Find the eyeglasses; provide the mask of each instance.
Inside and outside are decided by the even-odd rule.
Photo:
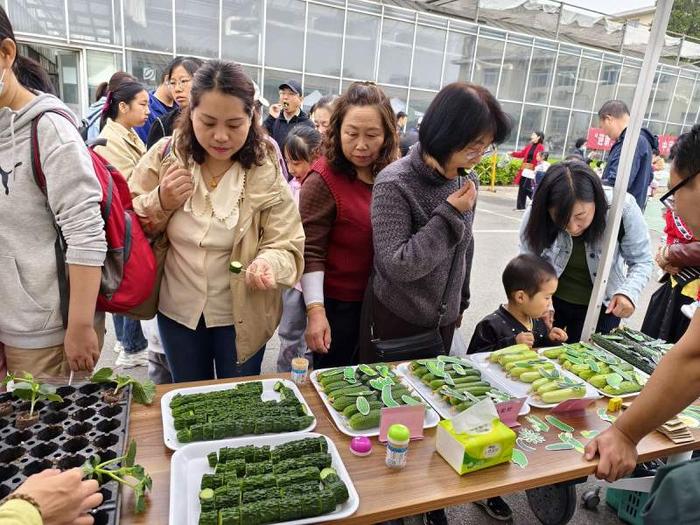
[[[674,194],[681,188],[686,185],[689,181],[695,177],[698,173],[697,173],[685,178],[668,191],[662,196],[661,195],[660,201],[665,207],[671,211],[675,211],[675,199]]]
[[[182,88],[186,88],[188,84],[192,81],[191,77],[190,79],[172,80],[168,82],[168,86],[169,85],[171,89]]]
[[[468,152],[465,157],[470,160],[473,160],[477,158],[493,154],[495,150],[494,146],[490,146],[485,149],[486,150]]]

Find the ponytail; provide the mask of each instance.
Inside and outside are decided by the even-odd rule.
[[[108,119],[116,120],[119,110],[119,104],[122,102],[129,104],[135,99],[138,94],[146,90],[144,86],[138,82],[132,81],[124,81],[115,90],[107,92],[107,97],[103,108],[100,123],[100,129],[102,129]]]

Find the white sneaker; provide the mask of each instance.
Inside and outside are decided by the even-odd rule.
[[[114,345],[113,350],[115,353],[120,354],[124,352],[124,348],[120,341],[116,341]]]
[[[130,368],[148,365],[148,350],[144,350],[134,353],[127,353],[122,351],[117,358],[115,364],[116,366],[126,368]]]
[[[687,318],[692,319],[694,315],[697,310],[700,303],[696,301],[695,303],[684,305],[681,307],[681,311]]]

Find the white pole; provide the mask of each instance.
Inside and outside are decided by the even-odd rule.
[[[587,341],[596,328],[613,261],[629,177],[644,115],[651,91],[656,70],[663,46],[673,0],[658,0],[648,43],[633,100],[629,124],[624,139],[616,180],[612,205],[608,215],[608,221],[603,243],[603,250],[581,337],[581,341]]]

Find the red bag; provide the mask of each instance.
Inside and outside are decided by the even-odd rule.
[[[104,222],[107,246],[107,253],[102,270],[102,276],[96,309],[104,312],[124,313],[145,301],[151,293],[156,279],[156,261],[148,240],[145,235],[133,207],[127,181],[110,163],[88,146],[88,151],[91,157],[95,174],[102,188],[101,211]],[[57,237],[55,247],[59,284],[59,289],[64,326],[67,326],[68,316],[69,290],[65,259],[66,246],[59,227],[54,221]],[[47,195],[46,180],[41,164],[37,131],[39,119],[47,112],[42,112],[33,119],[31,133],[32,170],[36,182],[43,193]],[[48,110],[64,117],[73,123],[72,117],[61,110]]]

